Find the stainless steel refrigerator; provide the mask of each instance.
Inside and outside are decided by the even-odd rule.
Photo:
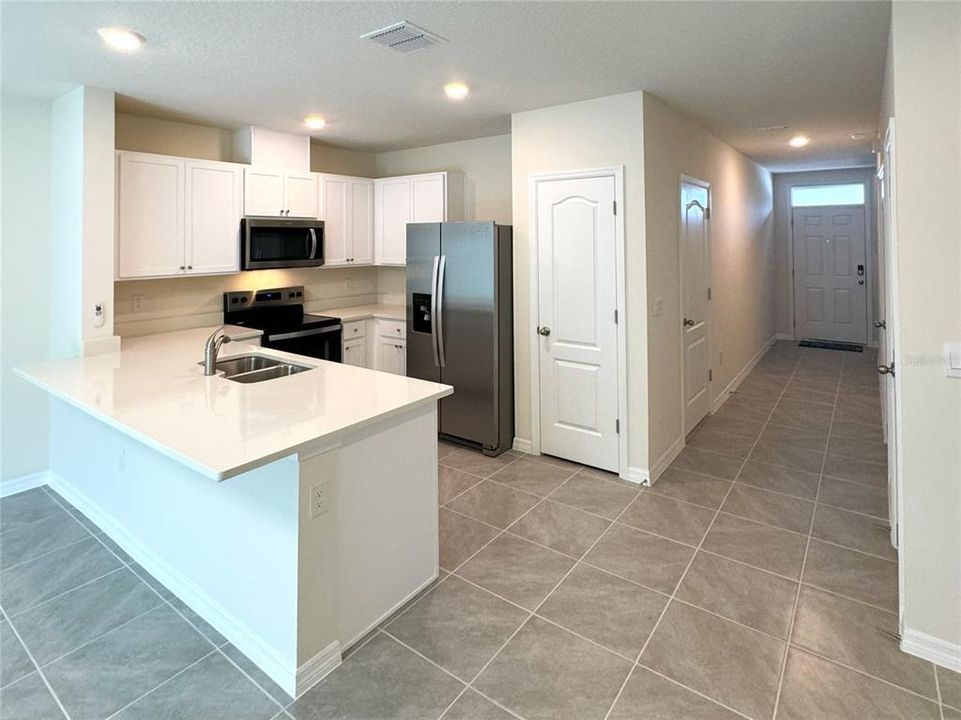
[[[439,402],[439,435],[478,447],[487,455],[497,455],[511,448],[513,441],[512,227],[488,222],[408,223],[407,227],[407,376],[453,385],[454,393]]]

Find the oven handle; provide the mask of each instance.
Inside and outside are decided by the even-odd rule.
[[[311,240],[310,259],[316,259],[316,252],[318,243],[315,228],[309,228],[309,233]]]
[[[310,336],[315,335],[319,335],[343,331],[341,325],[337,325],[326,328],[298,331],[266,336],[263,339],[271,342]]]
[[[431,286],[431,339],[433,355],[433,359],[435,367],[441,367],[439,352],[438,339],[438,325],[437,321],[438,299],[439,256],[434,256]]]

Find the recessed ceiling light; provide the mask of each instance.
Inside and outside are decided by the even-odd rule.
[[[804,135],[796,135],[790,139],[789,143],[792,147],[799,148],[806,146],[810,142],[810,138]]]
[[[326,124],[326,120],[319,116],[309,116],[304,118],[304,124],[309,128],[313,130],[319,130],[324,128]]]
[[[109,47],[115,50],[123,52],[131,52],[139,49],[145,41],[144,36],[127,28],[114,26],[97,29],[98,34]]]
[[[457,101],[463,100],[469,95],[470,89],[465,83],[455,82],[444,86],[445,93],[449,99]]]

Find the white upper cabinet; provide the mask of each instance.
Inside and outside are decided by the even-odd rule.
[[[375,260],[378,265],[406,265],[406,225],[411,222],[436,222],[465,220],[464,176],[459,173],[441,172],[436,173],[381,179],[375,181]]]
[[[120,278],[152,277],[188,274],[213,274],[239,271],[239,232],[242,209],[242,165],[122,151],[118,156],[117,201],[117,273]]]
[[[365,178],[322,174],[318,176],[320,219],[324,220],[324,258],[326,266],[373,264],[373,181]]]
[[[316,176],[312,173],[254,166],[247,166],[244,172],[244,214],[248,216],[274,216],[316,218],[318,214]]]

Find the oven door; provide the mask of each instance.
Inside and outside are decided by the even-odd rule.
[[[321,328],[311,329],[264,335],[261,340],[262,346],[269,348],[315,358],[336,362],[342,362],[342,326],[338,324]]]
[[[324,222],[315,220],[287,220],[271,218],[243,218],[242,223],[241,234],[243,245],[243,270],[250,270],[299,267],[323,266],[324,234]]]

